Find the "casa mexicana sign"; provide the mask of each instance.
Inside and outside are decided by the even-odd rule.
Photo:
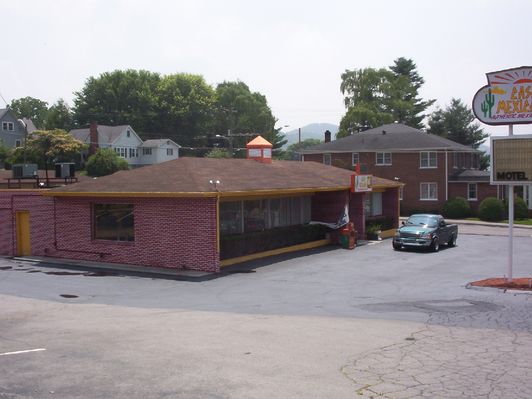
[[[491,125],[499,125],[522,124],[532,123],[532,67],[528,66],[487,73],[488,84],[480,89],[475,95],[473,99],[473,111],[476,117],[482,122]]]

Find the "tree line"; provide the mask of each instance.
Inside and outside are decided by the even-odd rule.
[[[93,121],[109,125],[129,124],[144,138],[171,138],[183,147],[203,147],[242,148],[249,139],[240,133],[259,133],[273,144],[277,155],[287,159],[295,158],[295,151],[317,143],[310,141],[291,146],[283,153],[278,150],[287,142],[279,129],[275,128],[276,120],[263,94],[251,91],[245,83],[240,81],[219,83],[214,87],[208,84],[201,75],[182,73],[163,75],[151,71],[127,69],[108,72],[87,79],[82,89],[74,93],[72,108],[62,98],[50,106],[44,101],[30,97],[13,100],[9,107],[20,117],[32,118],[37,127],[46,130],[62,129],[66,131],[78,127],[86,127]],[[436,102],[432,99],[421,99],[419,91],[425,82],[413,60],[402,57],[395,60],[393,65],[386,68],[367,68],[347,70],[341,75],[340,90],[344,97],[345,113],[340,122],[338,138],[397,121],[416,128],[426,128],[427,132],[445,137],[462,144],[477,148],[488,136],[476,122],[470,108],[459,99],[452,99],[450,104],[427,114],[428,109]],[[226,151],[218,149],[209,155],[217,157],[233,156]],[[233,133],[229,140],[228,132]]]

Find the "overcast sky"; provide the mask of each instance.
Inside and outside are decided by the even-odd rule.
[[[2,45],[0,53],[0,92],[7,102],[25,96],[36,97],[52,103],[61,98],[72,104],[73,92],[80,90],[88,77],[117,69],[144,69],[164,74],[186,72],[203,75],[208,83],[214,85],[225,80],[240,80],[265,95],[279,125],[290,125],[289,130],[315,122],[328,122],[338,124],[344,112],[343,99],[339,89],[342,73],[347,69],[390,66],[400,56],[413,59],[426,82],[420,94],[425,98],[436,99],[439,106],[446,106],[453,97],[461,98],[469,105],[476,91],[486,83],[485,72],[532,64],[531,16],[532,0],[493,1],[489,0],[433,1],[426,0],[320,1],[266,1],[210,0],[174,1],[96,0],[90,1],[0,0]],[[495,128],[483,125],[489,133],[506,134],[507,128]],[[515,131],[532,133],[532,128],[520,126]],[[6,105],[0,99],[0,109]]]

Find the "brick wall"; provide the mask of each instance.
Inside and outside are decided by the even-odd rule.
[[[390,180],[398,178],[400,182],[405,184],[403,191],[403,199],[401,203],[401,214],[409,214],[413,211],[433,211],[440,212],[446,200],[446,188],[445,175],[446,153],[437,153],[437,168],[420,168],[420,152],[404,153],[392,153],[392,165],[376,165],[376,156],[374,152],[359,152],[359,162],[367,167],[366,173]],[[331,165],[352,170],[352,152],[347,153],[331,153]],[[438,192],[437,200],[420,200],[420,183],[437,183]],[[449,176],[459,170],[454,167],[453,153],[448,153],[447,160],[447,167]],[[471,154],[465,153],[459,155],[458,160],[461,166],[471,166]],[[305,154],[304,160],[323,163],[323,154]],[[491,193],[491,190],[482,188],[482,193],[479,184],[479,200],[485,199],[484,192]],[[450,185],[447,198],[453,198]]]
[[[488,197],[498,197],[498,191],[496,185],[491,185],[488,183],[477,183],[477,200],[470,200],[468,201],[473,212],[476,212],[482,200]],[[449,198],[462,197],[467,199],[468,195],[468,182],[451,182],[449,185]]]
[[[28,210],[30,215],[32,255],[36,255],[104,262],[210,271],[219,271],[219,261],[216,242],[216,200],[211,198],[178,199],[154,198],[116,199],[92,198],[56,198],[44,197],[34,192],[0,192],[0,255],[14,255],[16,251],[16,242],[14,222],[16,210]],[[92,239],[92,203],[129,203],[134,205],[135,242],[117,242]]]

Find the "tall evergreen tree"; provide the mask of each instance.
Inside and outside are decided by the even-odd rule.
[[[343,137],[359,131],[396,121],[418,128],[422,128],[422,122],[425,117],[423,113],[429,106],[433,104],[435,100],[423,100],[419,98],[419,91],[424,81],[417,71],[415,63],[411,60],[402,57],[397,59],[392,67],[377,69],[371,68],[347,70],[342,75],[341,91],[344,96],[344,101],[346,108],[346,113],[342,119],[337,137]]]
[[[459,99],[453,98],[450,104],[444,109],[438,109],[430,115],[428,122],[429,127],[428,132],[432,134],[436,134],[456,142],[476,148],[486,140],[489,135],[483,131],[479,124],[475,121],[475,117],[470,108]]]

